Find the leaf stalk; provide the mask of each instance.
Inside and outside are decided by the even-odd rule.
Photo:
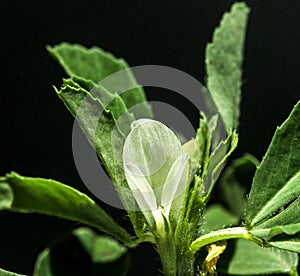
[[[265,246],[265,242],[261,239],[249,233],[248,230],[243,227],[234,227],[232,228],[228,228],[215,231],[209,233],[198,238],[194,241],[191,243],[190,248],[193,253],[195,253],[199,250],[204,246],[222,240],[232,239],[236,238],[240,238],[252,241],[256,243],[261,246]]]

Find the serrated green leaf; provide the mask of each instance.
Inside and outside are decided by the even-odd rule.
[[[214,32],[212,43],[208,44],[206,50],[207,87],[215,103],[224,123],[228,134],[234,129],[237,129],[239,115],[240,93],[242,82],[242,74],[243,50],[246,28],[249,9],[244,2],[233,4],[230,12],[226,13],[223,17],[220,25]]]
[[[217,270],[220,272],[232,275],[259,275],[272,274],[279,273],[288,274],[296,268],[298,264],[298,258],[297,254],[292,253],[273,248],[263,248],[252,242],[245,240],[240,239],[235,241],[228,241],[228,245],[217,264]]]
[[[26,276],[24,275],[18,274],[11,272],[5,271],[7,270],[0,269],[0,276]]]
[[[278,222],[278,226],[293,223],[300,222],[298,218],[300,213],[299,204],[297,204],[300,193],[300,153],[300,123],[300,102],[297,103],[287,120],[277,129],[265,156],[261,164],[258,168],[255,175],[251,191],[249,197],[246,218],[248,223],[256,227],[263,222],[273,216],[273,219],[265,223],[265,227],[274,226]],[[294,200],[294,204],[290,205]]]
[[[272,246],[285,250],[293,252],[300,253],[300,235],[299,233],[294,235],[289,235],[283,234],[275,237],[270,241],[269,242]]]
[[[203,224],[200,229],[202,235],[203,234],[204,234],[230,226],[237,224],[239,220],[239,218],[234,215],[224,208],[222,205],[218,204],[212,204],[214,205],[208,207],[205,211],[204,215]]]
[[[81,92],[87,96],[88,95],[95,100],[98,104],[98,116],[101,116],[102,111],[106,111],[110,112],[113,116],[115,122],[120,132],[126,136],[130,130],[130,125],[135,119],[132,113],[127,112],[127,109],[125,104],[118,94],[114,95],[110,94],[106,89],[98,85],[95,86],[93,90],[93,96],[86,90],[80,86],[80,84],[71,79],[64,79],[64,85],[60,91],[64,91],[70,89],[75,89]],[[90,120],[95,126],[97,117],[96,108],[95,111],[94,117]],[[80,110],[89,106],[87,105],[83,106],[82,99],[80,108],[78,107],[79,111]],[[78,110],[76,114],[77,117],[85,115],[78,114]],[[55,89],[59,96],[61,94]],[[81,120],[85,120],[85,118],[81,118]],[[88,100],[88,97],[85,99]]]
[[[77,276],[84,275],[126,275],[129,266],[128,257],[126,248],[110,238],[99,236],[94,232],[87,228],[80,228],[75,230],[69,235],[57,241],[41,253],[38,258],[35,267],[34,276],[79,275]]]
[[[52,56],[57,60],[69,76],[78,80],[81,79],[81,86],[88,90],[92,89],[94,86],[107,77],[121,70],[129,68],[128,64],[122,59],[118,59],[111,54],[106,52],[99,48],[95,47],[88,49],[80,45],[76,44],[63,43],[52,47],[48,46],[47,49]],[[136,105],[140,105],[140,107],[134,110],[136,118],[152,118],[152,113],[151,108],[148,104],[142,87],[137,86],[136,81],[131,71],[129,70],[116,80],[109,81],[105,86],[109,93],[115,94],[123,91],[124,87],[128,87],[133,85],[137,87],[119,95],[125,103],[125,104],[128,109]]]
[[[57,93],[60,98],[69,110],[73,116],[77,115],[78,123],[95,149],[105,166],[119,193],[119,195],[125,207],[128,211],[131,220],[139,237],[145,236],[144,226],[145,222],[144,216],[141,212],[129,211],[132,210],[136,210],[136,204],[128,186],[124,172],[119,160],[122,160],[122,155],[125,138],[118,130],[114,131],[116,123],[114,117],[110,111],[105,110],[100,117],[99,111],[103,110],[104,108],[100,100],[95,98],[86,90],[79,86],[67,84],[59,91]],[[112,131],[114,134],[114,144],[112,144]],[[131,121],[130,120],[125,123],[130,126]]]
[[[247,202],[246,199],[246,195],[251,186],[252,180],[256,170],[256,168],[259,164],[258,160],[250,154],[245,154],[244,156],[238,159],[234,160],[226,170],[222,173],[218,187],[218,191],[220,195],[220,201],[234,214],[238,217],[241,218],[244,214],[246,207]]]
[[[9,186],[11,193],[13,196],[9,206],[3,206],[3,209],[18,212],[22,212],[27,213],[32,212],[56,216],[71,220],[80,222],[95,227],[104,232],[111,235],[128,245],[133,246],[135,242],[127,232],[121,227],[103,210],[92,200],[89,197],[69,186],[65,185],[53,180],[38,178],[24,177],[14,173],[6,174],[5,180],[0,181],[0,187]],[[5,194],[1,194],[0,198],[4,198]]]

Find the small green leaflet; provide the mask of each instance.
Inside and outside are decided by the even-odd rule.
[[[89,128],[90,133],[85,132],[91,140],[93,133],[93,129],[96,128],[98,116],[100,117],[104,111],[110,112],[113,116],[114,121],[118,128],[121,133],[126,136],[130,130],[130,124],[135,120],[133,114],[129,113],[122,99],[117,95],[112,95],[101,86],[95,86],[93,91],[93,95],[82,87],[72,79],[64,79],[63,86],[59,92],[55,87],[55,91],[63,101],[62,92],[66,92],[69,90],[77,90],[80,94],[85,95],[85,98],[82,98],[77,105],[75,114],[74,111],[70,110],[75,115],[79,122],[84,120],[89,121],[90,129]],[[88,108],[92,108],[90,102],[88,102],[90,98],[94,100],[95,103],[90,113],[94,112],[93,114],[94,116],[90,118],[85,118]]]
[[[276,236],[277,237],[273,238],[271,242],[268,242],[273,246],[282,249],[299,253],[300,251],[300,235],[298,232],[297,234],[292,236],[284,234]]]
[[[202,177],[206,174],[208,165],[209,163],[211,151],[211,146],[212,134],[209,128],[209,127],[206,116],[203,112],[200,113],[199,128],[197,129],[196,140],[198,142],[199,152],[199,167],[200,173],[198,172],[199,176]]]
[[[209,158],[209,161],[206,174],[204,178],[205,191],[207,192],[206,199],[207,201],[210,196],[216,182],[229,157],[235,149],[237,147],[238,141],[238,134],[234,131],[229,135],[225,141],[221,141],[214,151],[212,153]]]
[[[27,213],[32,212],[56,216],[63,218],[80,222],[95,227],[104,232],[111,235],[123,242],[128,246],[132,246],[136,243],[126,231],[121,227],[103,210],[92,200],[84,194],[69,186],[65,185],[53,180],[38,178],[23,177],[15,173],[10,173],[5,176],[5,180],[0,180],[0,201],[3,197],[2,190],[2,186],[10,188],[9,197],[4,199],[6,203],[4,206],[0,203],[5,210]],[[7,195],[7,188],[5,192]]]
[[[182,145],[182,151],[188,155],[189,155],[189,181],[192,181],[194,177],[194,176],[199,168],[199,159],[200,153],[199,144],[197,140],[198,139],[191,139]]]
[[[45,276],[68,275],[113,275],[117,276],[122,275],[126,275],[129,265],[129,260],[126,248],[110,238],[102,236],[98,236],[95,232],[87,228],[80,228],[75,230],[70,234],[60,239],[44,250],[39,256],[36,263],[34,271],[34,276]]]
[[[232,275],[259,275],[272,274],[279,273],[288,274],[296,268],[298,264],[298,258],[297,254],[280,250],[273,248],[263,248],[259,246],[252,242],[246,240],[238,239],[239,240],[229,241],[226,249],[217,264],[217,270],[220,272]]]
[[[220,26],[214,32],[212,43],[208,44],[206,51],[207,87],[216,105],[225,125],[226,130],[228,134],[234,129],[237,129],[239,115],[240,93],[242,82],[242,75],[243,49],[247,22],[249,9],[244,2],[233,4],[231,11],[223,16]]]

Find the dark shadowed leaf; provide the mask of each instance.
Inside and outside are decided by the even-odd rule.
[[[80,228],[54,243],[40,254],[37,260],[35,267],[34,276],[63,276],[67,275],[78,276],[114,275],[117,276],[122,275],[126,275],[129,265],[129,259],[126,248],[124,247],[114,240],[110,238],[102,236],[98,236],[95,232],[87,228]]]
[[[202,234],[204,234],[217,230],[237,224],[239,219],[234,215],[227,210],[222,206],[219,204],[215,204],[207,208],[204,214],[203,225],[202,225],[200,230]]]
[[[258,160],[250,154],[247,154],[242,157],[233,161],[227,169],[222,174],[219,183],[217,187],[219,194],[219,201],[223,203],[231,212],[240,218],[243,216],[246,208],[246,194],[250,189],[255,172],[256,168],[259,164]]]

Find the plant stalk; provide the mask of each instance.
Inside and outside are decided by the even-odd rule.
[[[173,237],[169,234],[165,234],[165,235],[157,237],[156,242],[157,247],[161,260],[163,268],[164,274],[166,276],[176,276],[177,274],[177,265],[176,248],[175,243]]]
[[[194,264],[195,257],[191,250],[187,248],[186,250],[182,250],[181,252],[177,252],[177,276],[193,276],[195,275]]]
[[[240,238],[252,241],[256,243],[261,246],[265,245],[264,244],[264,241],[257,237],[250,234],[245,228],[241,227],[232,227],[234,228],[230,228],[214,231],[198,238],[191,244],[190,248],[193,253],[197,252],[201,248],[206,245],[222,240],[224,240],[236,238]]]

